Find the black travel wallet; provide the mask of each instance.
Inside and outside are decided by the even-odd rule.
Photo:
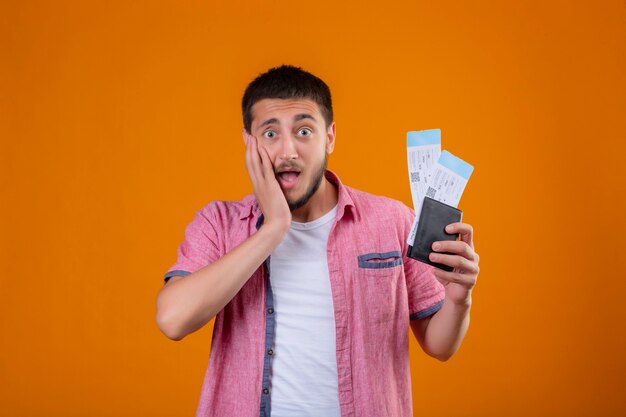
[[[446,240],[453,241],[458,239],[459,234],[449,234],[445,232],[445,228],[448,224],[461,221],[462,216],[462,212],[456,208],[430,198],[425,196],[420,215],[418,227],[413,245],[409,247],[407,255],[409,257],[447,271],[453,271],[452,267],[430,261],[428,256],[432,251],[432,244],[436,241],[441,241]]]

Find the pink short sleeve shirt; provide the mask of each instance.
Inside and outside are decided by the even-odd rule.
[[[339,402],[342,417],[371,416],[412,416],[411,386],[408,349],[409,320],[428,317],[437,312],[443,304],[444,289],[431,272],[432,267],[407,257],[406,241],[414,216],[413,211],[397,200],[369,194],[343,185],[334,173],[327,171],[325,176],[338,187],[337,213],[328,239],[327,254],[336,328],[336,350]],[[215,318],[210,358],[196,416],[270,417],[271,365],[275,320],[267,260],[250,278],[238,293]],[[263,218],[253,194],[235,202],[215,201],[200,209],[185,230],[185,238],[178,248],[178,259],[164,277],[189,275],[216,260],[237,246],[258,230]]]

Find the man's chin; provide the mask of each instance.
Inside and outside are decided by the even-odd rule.
[[[304,201],[301,197],[299,198],[290,198],[285,195],[290,211],[294,211],[305,205],[308,201],[308,200]]]
[[[312,196],[308,196],[302,195],[297,198],[290,198],[286,196],[286,198],[290,211],[294,211],[302,207],[307,204],[311,197]]]
[[[307,204],[312,197],[316,194],[320,187],[324,178],[324,174],[327,164],[327,159],[325,159],[323,164],[318,171],[312,182],[310,182],[303,193],[296,198],[289,198],[293,196],[293,189],[288,191],[282,190],[285,196],[289,207],[292,212],[302,207]],[[301,183],[297,185],[301,186],[299,187],[304,187],[304,182]]]

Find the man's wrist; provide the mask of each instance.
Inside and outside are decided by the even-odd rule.
[[[276,237],[281,242],[284,237],[290,228],[290,221],[268,221],[263,223],[263,224],[259,230],[259,232],[263,231],[263,232]]]
[[[449,301],[454,308],[458,310],[468,310],[471,308],[472,302],[472,297],[471,292],[466,298],[460,300],[450,299],[446,300]]]

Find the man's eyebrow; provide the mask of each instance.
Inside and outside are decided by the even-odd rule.
[[[279,122],[277,118],[270,118],[261,123],[258,127],[259,128],[269,125],[274,124],[279,124]]]
[[[312,115],[305,113],[301,113],[303,114],[298,114],[295,116],[294,117],[294,121],[296,122],[300,121],[304,119],[312,119],[310,120],[316,121],[316,120]]]
[[[310,119],[314,121],[318,121],[310,114],[306,113],[302,113],[294,116],[294,122],[297,122],[306,119]],[[280,124],[279,120],[276,118],[271,118],[262,122],[257,128],[261,128],[268,125],[275,124]]]

